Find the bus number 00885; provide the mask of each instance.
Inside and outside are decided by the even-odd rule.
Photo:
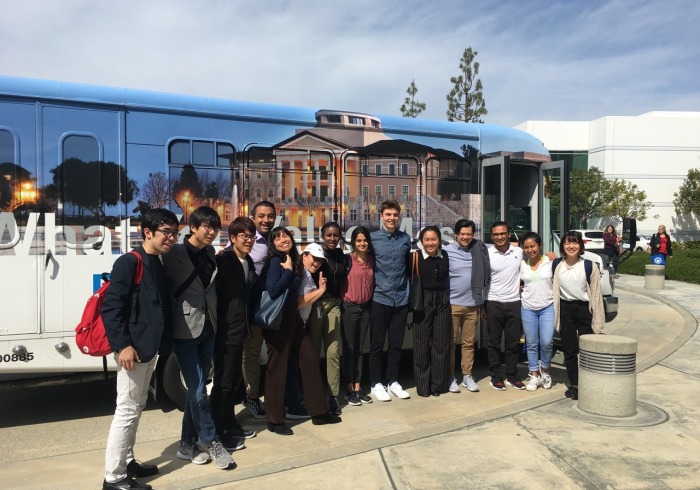
[[[34,353],[30,352],[25,354],[7,354],[0,356],[0,362],[28,362],[34,360]]]

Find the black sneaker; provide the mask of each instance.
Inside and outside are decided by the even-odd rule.
[[[336,415],[340,415],[342,414],[342,410],[340,409],[337,397],[333,396],[332,395],[329,399],[329,412],[332,414]]]
[[[507,389],[503,381],[504,380],[502,380],[498,378],[492,377],[491,382],[490,380],[489,385],[494,389],[500,391],[504,391]]]
[[[229,432],[220,438],[220,442],[227,451],[235,451],[245,449],[245,439],[233,436]]]
[[[327,413],[317,416],[312,417],[312,425],[323,425],[340,423],[343,420],[338,416],[327,412]]]
[[[248,439],[255,438],[256,434],[255,430],[242,427],[240,424],[235,424],[232,428],[226,431],[226,435],[227,434],[237,438],[244,439]]]
[[[511,377],[506,380],[506,384],[518,390],[524,390],[527,388],[524,384],[519,378],[515,377]]]
[[[306,408],[302,407],[291,408],[287,408],[286,415],[286,419],[291,420],[302,420],[311,418]]]
[[[344,397],[348,404],[352,406],[358,406],[362,405],[362,402],[359,396],[357,391],[349,391],[345,393]]]
[[[358,397],[363,404],[371,404],[374,400],[361,389],[357,391],[356,392]]]
[[[244,406],[250,411],[254,418],[261,419],[266,419],[266,414],[263,405],[259,398],[253,399],[246,396],[243,401]]]
[[[567,389],[565,393],[565,396],[573,400],[578,400],[578,388],[572,386]]]

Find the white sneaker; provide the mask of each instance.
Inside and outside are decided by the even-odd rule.
[[[526,383],[526,387],[527,391],[533,392],[537,390],[541,383],[541,378],[537,377],[535,377],[531,375],[527,381]]]
[[[474,379],[471,375],[465,375],[463,378],[462,385],[466,388],[471,392],[478,392],[480,391],[478,386]]]
[[[460,393],[461,391],[457,382],[455,379],[452,379],[452,381],[450,386],[447,390],[451,393]]]
[[[372,387],[371,394],[379,401],[386,402],[391,401],[391,398],[385,387],[381,383],[377,383]]]
[[[545,389],[550,389],[552,386],[552,380],[551,376],[547,373],[541,373],[541,386]]]
[[[388,389],[389,393],[400,399],[406,399],[410,398],[410,394],[402,388],[402,386],[397,382],[395,381],[389,385]]]

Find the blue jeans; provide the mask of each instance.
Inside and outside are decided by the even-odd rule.
[[[535,372],[539,371],[538,357],[541,361],[541,367],[547,369],[550,367],[553,350],[554,320],[554,309],[552,304],[545,308],[538,310],[529,310],[521,307],[521,316],[523,328],[525,334],[527,349],[528,365],[530,372]]]
[[[206,391],[206,382],[211,368],[215,343],[215,335],[211,326],[206,326],[200,336],[195,339],[173,339],[172,350],[175,355],[187,387],[188,393],[183,417],[181,441],[191,444],[196,441],[198,436],[202,443],[209,444],[218,438]]]

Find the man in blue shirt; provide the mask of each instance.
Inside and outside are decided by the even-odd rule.
[[[378,401],[391,401],[390,393],[398,398],[405,399],[411,397],[398,382],[401,353],[408,311],[408,266],[411,249],[409,234],[398,230],[401,208],[396,200],[390,199],[381,204],[380,213],[383,223],[379,230],[371,233],[371,238],[375,254],[375,268],[374,275],[375,285],[371,315],[371,341],[369,363],[372,394]],[[382,357],[384,343],[388,333],[388,362],[386,376],[389,383],[386,387],[382,384]]]

